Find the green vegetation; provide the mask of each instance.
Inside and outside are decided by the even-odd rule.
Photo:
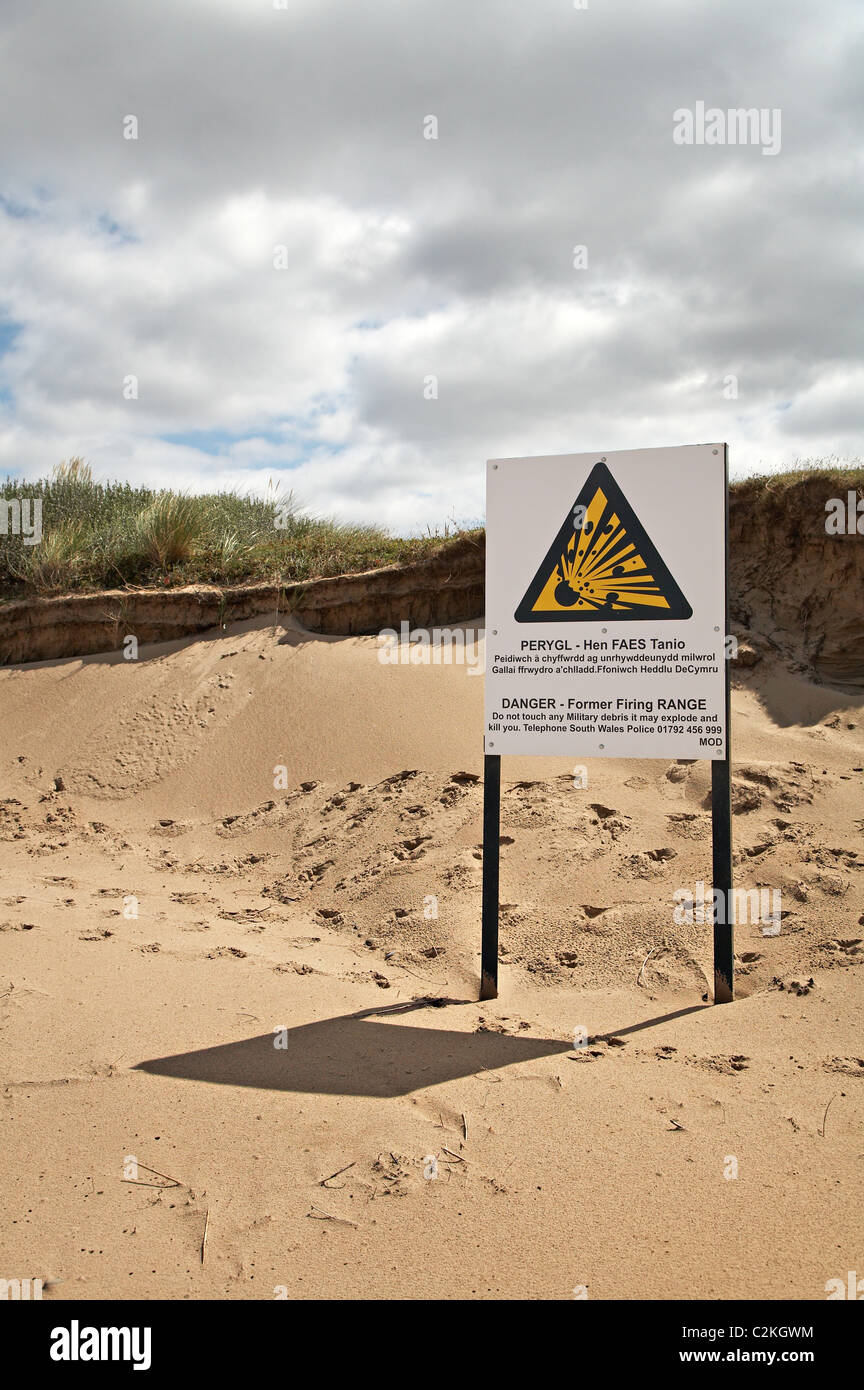
[[[290,496],[280,497],[276,488],[264,499],[225,492],[193,496],[172,491],[93,481],[91,468],[77,457],[56,467],[48,478],[35,482],[8,480],[0,485],[0,504],[24,498],[42,501],[42,540],[37,545],[24,545],[21,535],[7,534],[5,511],[0,511],[0,599],[130,586],[173,587],[190,583],[240,584],[259,581],[282,583],[355,572],[428,556],[452,531],[401,540],[374,526],[345,525],[302,514]],[[864,487],[864,463],[805,459],[783,473],[758,475],[732,484],[732,495],[766,491],[778,498],[785,489],[817,480],[840,495],[847,489]]]
[[[731,485],[731,491],[761,489],[779,491],[792,485],[815,479],[827,484],[836,483],[838,487],[848,489],[864,486],[864,463],[859,461],[845,462],[835,457],[824,459],[800,459],[791,468],[777,473],[756,474]]]
[[[0,503],[25,498],[42,501],[42,541],[29,546],[5,524],[6,511],[0,512],[0,596],[6,598],[131,586],[171,587],[191,583],[287,582],[360,571],[421,558],[442,542],[448,533],[401,540],[374,526],[344,525],[300,514],[291,496],[280,497],[276,489],[265,500],[226,492],[195,496],[93,480],[91,468],[75,457],[55,468],[49,478],[35,482],[11,479],[0,485]]]

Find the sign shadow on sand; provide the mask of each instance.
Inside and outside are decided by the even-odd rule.
[[[327,1019],[284,1030],[278,1040],[275,1032],[203,1049],[139,1062],[134,1070],[208,1083],[307,1093],[394,1097],[469,1075],[572,1051],[572,1041],[506,1035],[494,1032],[464,1032],[411,1026],[401,1023],[371,1021],[366,1012]],[[276,1048],[276,1040],[287,1044]]]

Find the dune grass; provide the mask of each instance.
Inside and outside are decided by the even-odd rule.
[[[758,473],[731,485],[731,490],[763,490],[778,491],[795,484],[814,479],[829,484],[836,484],[838,488],[852,489],[864,486],[864,462],[859,460],[845,461],[837,457],[799,459],[791,468],[775,473]]]
[[[94,481],[90,467],[75,457],[38,482],[10,480],[0,484],[0,503],[23,498],[42,501],[42,541],[29,546],[7,526],[0,528],[0,596],[7,598],[128,586],[172,587],[190,583],[288,582],[370,569],[426,555],[453,531],[409,539],[394,538],[382,528],[317,519],[299,511],[292,498],[273,491],[264,499],[227,492],[198,495]]]
[[[93,480],[91,468],[78,457],[56,466],[49,477],[35,482],[10,479],[0,484],[0,505],[23,498],[42,501],[42,539],[38,545],[25,545],[21,536],[9,533],[5,511],[0,512],[0,599],[130,586],[171,587],[192,583],[290,582],[361,571],[422,558],[459,528],[404,540],[374,526],[343,524],[302,514],[291,497],[272,489],[265,499],[226,492],[197,495]],[[750,496],[764,490],[778,499],[784,490],[816,479],[841,495],[844,489],[864,487],[864,464],[831,458],[801,460],[785,472],[752,476],[732,484],[731,492]]]

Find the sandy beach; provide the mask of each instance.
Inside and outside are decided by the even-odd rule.
[[[115,653],[0,670],[0,961],[2,1268],[44,1281],[45,1297],[68,1300],[141,1298],[824,1299],[826,1282],[860,1265],[863,1080],[859,965],[864,957],[861,825],[864,697],[816,685],[767,660],[733,677],[733,826],[737,885],[783,893],[779,933],[750,921],[736,927],[736,1002],[711,1006],[711,926],[673,921],[674,892],[710,882],[709,764],[595,760],[579,788],[565,759],[505,760],[502,797],[500,998],[479,1004],[483,679],[467,665],[383,666],[376,637],[327,637],[258,618],[202,638],[142,648],[138,663]]]

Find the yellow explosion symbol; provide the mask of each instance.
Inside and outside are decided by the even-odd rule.
[[[574,531],[533,606],[533,612],[586,611],[608,609],[618,611],[649,606],[662,610],[670,607],[654,576],[634,543],[627,538],[627,530],[599,487],[595,493],[579,528]]]

